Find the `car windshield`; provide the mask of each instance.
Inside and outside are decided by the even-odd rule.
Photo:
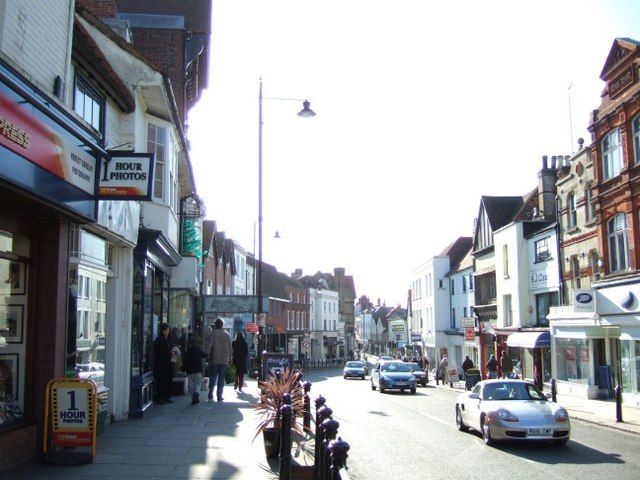
[[[516,400],[539,400],[546,401],[546,397],[544,395],[535,385],[524,382],[496,382],[484,386],[482,397],[483,400],[495,401]]]
[[[381,365],[380,370],[384,372],[410,372],[408,364],[403,362],[389,362]]]
[[[348,368],[363,368],[363,364],[362,362],[350,361],[348,362],[347,362],[345,366]]]

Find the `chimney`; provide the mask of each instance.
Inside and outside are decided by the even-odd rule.
[[[297,280],[302,277],[303,271],[302,269],[296,269],[291,275],[291,277],[295,280]]]
[[[551,221],[555,220],[556,212],[555,202],[556,192],[556,156],[552,156],[551,168],[548,168],[548,156],[542,156],[542,168],[538,173],[538,206],[540,219]]]
[[[334,275],[336,278],[336,279],[340,278],[344,278],[345,274],[345,268],[341,268],[338,267],[334,268]]]
[[[117,0],[77,0],[77,3],[93,14],[95,16],[99,18],[116,18],[118,13]]]

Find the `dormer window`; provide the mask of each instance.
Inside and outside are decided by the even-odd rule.
[[[106,104],[105,96],[83,75],[79,72],[76,72],[74,86],[74,96],[73,101],[74,107],[74,111],[95,130],[104,135],[104,123]]]

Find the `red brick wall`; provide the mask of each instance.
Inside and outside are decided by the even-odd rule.
[[[179,30],[140,28],[133,28],[133,45],[141,52],[158,66],[170,79],[173,87],[173,91],[180,116],[180,120],[183,124],[185,105],[184,107],[185,69],[185,30]]]
[[[88,10],[94,15],[99,18],[115,18],[118,12],[117,4],[117,0],[76,0],[77,4],[83,6]]]

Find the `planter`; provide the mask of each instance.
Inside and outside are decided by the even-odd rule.
[[[265,453],[267,458],[277,458],[279,454],[280,438],[280,430],[273,427],[263,429],[263,437],[265,449]]]

